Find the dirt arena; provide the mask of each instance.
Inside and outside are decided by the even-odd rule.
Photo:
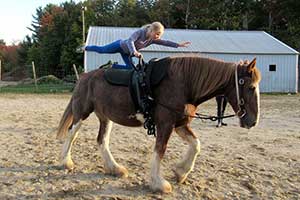
[[[99,124],[93,113],[84,123],[80,130],[79,135],[73,149],[73,158],[76,168],[71,172],[59,168],[59,158],[62,142],[56,140],[55,131],[61,116],[69,100],[70,95],[32,95],[0,94],[0,199],[119,199],[264,199],[300,199],[300,95],[262,95],[260,125],[250,130],[239,128],[237,119],[227,119],[228,127],[215,128],[216,122],[195,120],[192,125],[201,142],[201,152],[196,161],[195,168],[184,184],[177,184],[173,173],[171,169],[181,156],[187,150],[187,146],[176,134],[172,134],[162,165],[162,171],[165,177],[173,185],[173,192],[169,194],[152,193],[148,186],[150,159],[153,151],[154,137],[148,136],[143,128],[130,128],[114,125],[110,147],[115,159],[129,170],[129,178],[117,178],[104,174],[99,149],[96,142]],[[199,107],[199,112],[206,114],[216,114],[216,104],[213,99]],[[232,110],[228,107],[227,114],[231,114]]]

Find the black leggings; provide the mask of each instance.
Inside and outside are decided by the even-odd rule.
[[[218,95],[220,96],[216,96],[217,106],[217,116],[219,117],[223,117],[224,115],[225,110],[227,103],[227,98],[223,95]],[[222,122],[222,119],[218,119],[218,122]]]

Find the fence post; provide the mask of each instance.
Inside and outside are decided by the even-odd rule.
[[[34,79],[36,91],[37,91],[38,87],[37,89],[37,82],[36,73],[34,61],[32,61],[32,66]]]
[[[76,76],[77,80],[79,80],[79,77],[77,69],[75,64],[73,64],[73,66]]]

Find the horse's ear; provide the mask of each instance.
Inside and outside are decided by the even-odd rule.
[[[247,71],[249,72],[253,71],[253,70],[256,66],[256,56],[247,67]]]

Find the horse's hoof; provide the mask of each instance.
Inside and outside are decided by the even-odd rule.
[[[181,175],[176,174],[176,179],[179,184],[180,184],[184,183],[187,178],[187,174],[185,175],[179,176]]]
[[[167,181],[165,180],[160,181],[162,182],[156,183],[152,183],[150,186],[151,190],[155,192],[170,193],[172,192],[172,188],[171,184]]]
[[[175,174],[177,182],[181,184],[184,183],[188,175],[188,173],[182,173],[184,172],[180,173],[179,171],[183,171],[178,168],[174,170],[173,170]]]
[[[118,167],[115,167],[112,169],[105,168],[105,173],[110,175],[117,176],[115,177],[127,178],[128,176],[128,171],[125,167],[121,166],[116,166]]]
[[[128,170],[124,167],[122,166],[118,166],[115,170],[115,171],[114,175],[118,177],[127,178],[129,173],[128,174]]]
[[[162,190],[160,190],[164,193],[171,193],[172,192],[172,188],[171,184],[167,181],[164,181],[162,185]]]
[[[75,167],[75,166],[72,160],[68,160],[68,161],[63,162],[62,166],[66,169],[70,171],[72,171]]]

